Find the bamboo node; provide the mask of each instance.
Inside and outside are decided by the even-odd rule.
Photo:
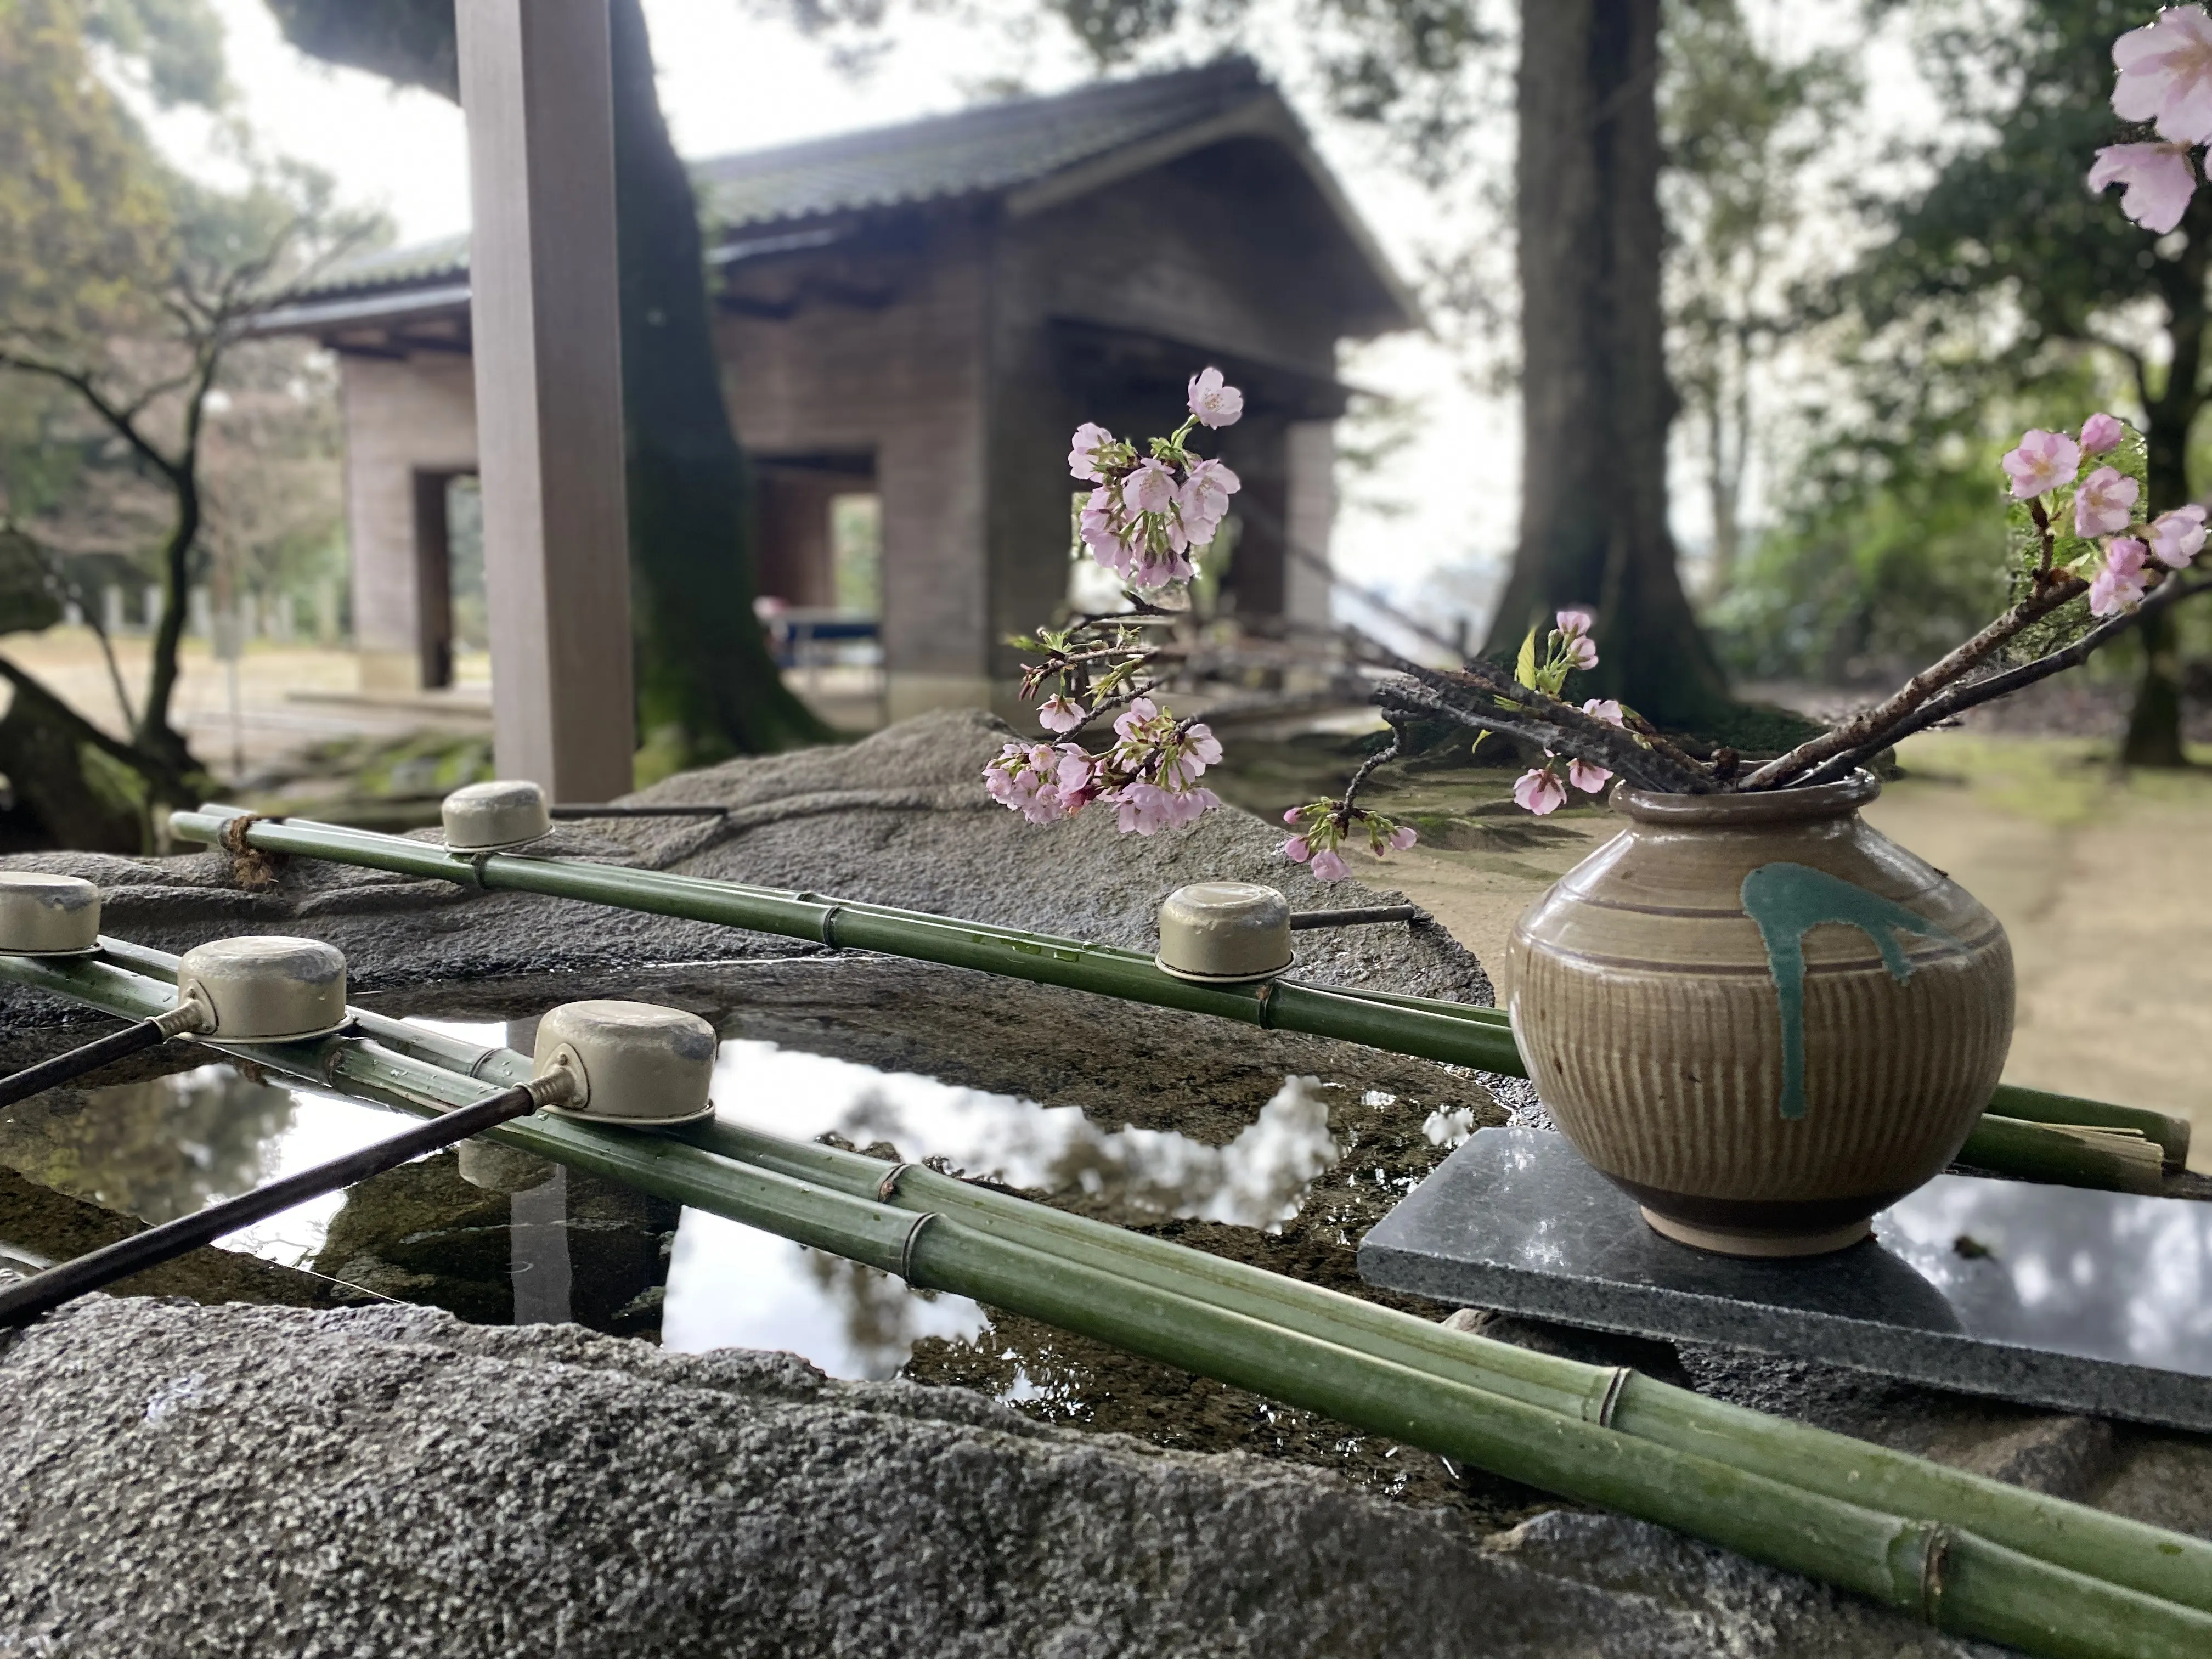
[[[908,1170],[915,1166],[912,1162],[902,1162],[894,1165],[878,1185],[877,1195],[879,1201],[889,1202],[894,1198],[897,1183],[901,1176]]]
[[[920,1237],[929,1224],[939,1218],[938,1212],[927,1212],[918,1216],[906,1234],[901,1248],[897,1275],[913,1289],[913,1257]]]
[[[1609,1428],[1626,1383],[1634,1374],[1630,1367],[1614,1367],[1604,1370],[1592,1379],[1592,1387],[1585,1393],[1582,1407],[1583,1419],[1602,1428]]]

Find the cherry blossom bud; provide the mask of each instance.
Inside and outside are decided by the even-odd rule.
[[[1310,843],[1304,836],[1297,836],[1287,839],[1282,845],[1279,850],[1284,857],[1296,863],[1305,863],[1311,855]]]
[[[1415,830],[1412,825],[1400,825],[1395,829],[1388,838],[1388,844],[1392,849],[1402,851],[1411,848],[1416,842],[1419,837]]]
[[[1237,422],[1243,413],[1243,397],[1240,390],[1224,384],[1224,377],[1218,368],[1208,367],[1188,382],[1188,408],[1204,426],[1217,429]]]
[[[1065,732],[1073,730],[1083,723],[1086,714],[1081,707],[1063,695],[1055,695],[1038,708],[1037,717],[1040,724],[1047,730],[1056,732]]]
[[[2174,569],[2185,568],[2202,550],[2206,538],[2207,508],[2193,503],[2161,515],[2150,526],[2152,554],[2161,564]]]
[[[2167,7],[2150,23],[2120,35],[2112,46],[2112,58],[2118,71],[2111,100],[2114,112],[2130,122],[2154,121],[2161,137],[2178,144],[2212,142],[2212,20],[2200,3]]]
[[[2113,534],[2127,527],[2134,505],[2141,492],[2138,482],[2106,465],[2094,470],[2081,484],[2075,499],[2075,533],[2084,538]]]
[[[1333,849],[1315,853],[1308,867],[1317,880],[1330,881],[1343,879],[1350,875],[1349,867],[1340,853]]]
[[[2083,424],[2080,441],[2080,448],[2084,455],[2100,454],[2118,447],[2127,430],[2119,420],[2108,413],[2100,412],[2091,416]]]
[[[2064,434],[2033,428],[2025,434],[2018,447],[2003,456],[2001,463],[2012,481],[2012,495],[2023,501],[2072,482],[2078,473],[2081,456],[2078,446]]]
[[[1282,822],[1287,825],[1296,827],[1300,823],[1304,815],[1304,809],[1298,807],[1292,807],[1285,810],[1282,816]]]
[[[2186,145],[2170,143],[2130,143],[2100,148],[2087,180],[2091,191],[2100,193],[2116,182],[2124,186],[2121,204],[2124,216],[2141,227],[2161,234],[2173,229],[2185,216],[2197,183]]]
[[[1073,434],[1068,461],[1071,475],[1079,480],[1103,482],[1104,475],[1097,469],[1097,451],[1114,441],[1111,433],[1096,423],[1085,422]]]
[[[1555,774],[1547,766],[1532,769],[1522,775],[1514,785],[1512,793],[1516,804],[1536,816],[1547,815],[1565,803],[1566,791]]]

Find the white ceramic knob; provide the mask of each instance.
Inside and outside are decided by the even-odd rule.
[[[706,1116],[714,1109],[708,1095],[718,1050],[717,1034],[706,1020],[680,1010],[641,1002],[605,1000],[573,1002],[556,1006],[540,1020],[534,1048],[534,1074],[541,1077],[565,1067],[578,1079],[579,1094],[553,1109],[567,1115],[640,1126],[679,1123]]]
[[[1292,966],[1289,904],[1284,895],[1269,886],[1237,881],[1188,884],[1170,894],[1159,910],[1159,948],[1155,964],[1175,977],[1205,982],[1242,982],[1273,977]]]
[[[445,842],[451,850],[464,852],[495,851],[518,847],[548,835],[552,826],[544,792],[538,784],[526,781],[495,781],[464,786],[447,795],[441,805]]]
[[[93,883],[78,878],[25,872],[0,872],[0,954],[48,956],[86,954],[96,950],[100,914],[99,890]]]
[[[179,962],[179,1000],[203,1008],[204,1034],[238,1042],[286,1042],[326,1035],[347,1024],[345,961],[341,952],[322,941],[283,936],[247,936],[210,942],[187,951]]]

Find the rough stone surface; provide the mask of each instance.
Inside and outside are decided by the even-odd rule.
[[[0,1421],[0,1651],[66,1655],[643,1656],[1038,1656],[1042,1658],[1421,1656],[1929,1659],[1993,1651],[1646,1526],[1561,1512],[1485,1543],[1435,1512],[1373,1503],[1324,1478],[1258,1460],[1158,1453],[1127,1439],[1043,1428],[961,1390],[832,1382],[789,1355],[674,1355],[562,1327],[487,1330],[419,1308],[319,1312],[92,1298],[0,1348],[9,1412]]]
[[[1133,947],[1153,948],[1156,906],[1172,888],[1199,878],[1261,880],[1285,890],[1294,908],[1393,902],[1400,896],[1351,884],[1322,884],[1276,854],[1283,832],[1234,809],[1212,812],[1185,832],[1123,836],[1103,811],[1039,828],[992,802],[980,787],[983,765],[1012,732],[988,714],[950,710],[905,722],[854,744],[736,762],[675,777],[631,799],[641,803],[717,804],[732,809],[722,820],[653,819],[560,825],[538,851],[838,895]],[[161,860],[64,853],[16,856],[8,866],[81,875],[102,885],[106,931],[172,951],[242,930],[312,933],[345,951],[355,986],[672,960],[812,954],[819,948],[796,941],[527,895],[494,893],[304,860],[290,863],[265,892],[240,891],[228,854],[206,851]],[[1473,956],[1425,920],[1410,930],[1382,927],[1302,935],[1300,975],[1327,983],[1385,983],[1406,992],[1488,1003],[1490,985]]]
[[[97,1301],[53,1320],[0,1353],[11,1409],[0,1436],[0,1652],[450,1653],[1356,1654],[1911,1656],[1970,1650],[1797,1580],[1626,1521],[1557,1511],[1486,1541],[1468,1510],[1381,1502],[1281,1460],[1170,1453],[1118,1437],[1051,1430],[959,1389],[830,1384],[788,1358],[672,1355],[568,1329],[475,1330],[422,1309],[328,1313]],[[1169,1236],[1353,1290],[1350,1246],[1441,1155],[1423,1115],[1483,1125],[1532,1100],[1526,1085],[1358,1048],[915,963],[821,954],[801,942],[299,861],[264,895],[240,891],[226,854],[156,860],[53,854],[6,862],[87,875],[106,887],[108,931],[173,950],[241,930],[314,933],[345,948],[362,1000],[450,1018],[519,1018],[557,995],[642,994],[715,1013],[726,1030],[1225,1143],[1291,1073],[1320,1078],[1343,1159],[1283,1234],[1182,1222]],[[1098,813],[1040,830],[986,801],[975,778],[1003,733],[983,716],[945,714],[846,748],[739,763],[669,781],[646,799],[734,804],[720,824],[654,821],[562,831],[557,850],[933,909],[1146,947],[1158,897],[1200,876],[1269,880],[1302,906],[1382,899],[1367,889],[1322,888],[1273,856],[1279,829],[1224,811],[1186,835],[1121,838]],[[2212,1536],[2207,1443],[1999,1407],[1795,1363],[1684,1347],[1679,1372],[1701,1389]],[[1309,977],[1487,1002],[1480,965],[1426,924],[1300,938]],[[0,988],[0,1066],[56,1048],[88,1018],[57,1000]],[[1505,1324],[1490,1334],[1577,1347],[1603,1340]]]

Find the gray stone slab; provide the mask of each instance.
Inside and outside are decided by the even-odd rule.
[[[1486,1129],[1469,1139],[1365,1237],[1358,1253],[1361,1277],[1384,1288],[1588,1328],[1821,1361],[1925,1384],[2170,1426],[2212,1431],[2212,1204],[1944,1175],[1877,1218],[1874,1240],[1830,1256],[1780,1262],[1719,1257],[1664,1238],[1644,1224],[1634,1202],[1582,1160],[1563,1137],[1531,1129]]]

